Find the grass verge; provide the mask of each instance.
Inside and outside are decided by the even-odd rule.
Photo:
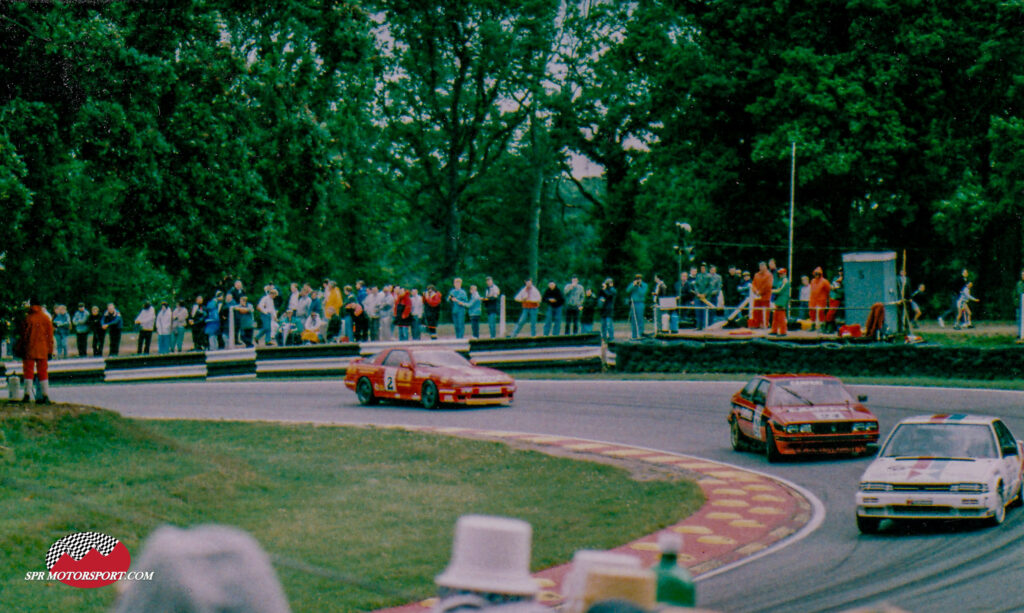
[[[0,587],[5,609],[27,612],[108,610],[114,599],[114,588],[78,589],[56,583],[23,580],[27,571],[45,571],[45,553],[54,541],[74,531],[97,531],[115,536],[137,555],[144,538],[160,524],[187,525],[215,522],[239,526],[253,534],[272,556],[294,611],[367,611],[433,595],[433,578],[447,564],[455,518],[468,512],[516,516],[534,526],[533,567],[538,569],[566,562],[577,548],[609,548],[666,526],[698,509],[703,501],[698,485],[678,478],[635,479],[621,467],[557,457],[496,442],[472,440],[389,429],[255,423],[129,420],[109,411],[69,405],[37,407],[0,402]]]

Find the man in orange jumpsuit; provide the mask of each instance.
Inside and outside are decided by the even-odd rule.
[[[809,313],[810,319],[814,324],[815,329],[819,329],[824,322],[829,301],[829,294],[831,290],[831,285],[828,280],[824,277],[822,267],[817,267],[813,273],[813,277],[810,283]]]
[[[768,310],[771,302],[774,277],[771,271],[769,271],[766,263],[762,261],[759,264],[759,270],[754,276],[752,284],[753,298],[753,313],[748,327],[753,328],[763,328],[768,327],[769,323]]]
[[[772,291],[774,298],[774,309],[770,335],[779,336],[786,336],[788,332],[786,311],[790,301],[790,285],[785,268],[778,268],[777,275],[774,287]]]
[[[22,358],[25,383],[25,393],[22,402],[34,401],[38,404],[49,404],[48,367],[48,360],[55,350],[53,325],[48,315],[43,312],[39,300],[32,298],[26,318],[20,323],[20,332],[16,354]],[[41,397],[35,398],[34,378],[38,375],[41,388]]]

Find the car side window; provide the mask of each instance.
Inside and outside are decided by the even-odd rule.
[[[760,380],[759,384],[752,396],[752,401],[758,405],[765,405],[770,383],[768,380]]]
[[[997,421],[993,423],[998,439],[1002,455],[1017,455],[1017,445],[1016,440],[1002,421]]]
[[[398,367],[403,363],[410,361],[408,352],[403,350],[392,350],[384,361],[384,365]]]
[[[741,393],[742,398],[751,399],[755,389],[760,380],[757,378],[752,378],[746,385],[743,389]]]

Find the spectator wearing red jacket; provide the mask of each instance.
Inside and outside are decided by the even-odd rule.
[[[762,261],[759,265],[759,270],[754,276],[752,284],[753,293],[753,313],[749,323],[749,328],[765,328],[769,326],[769,308],[771,303],[774,280],[774,275],[768,268],[767,263]]]
[[[409,341],[411,328],[413,322],[412,309],[412,302],[408,289],[397,286],[394,289],[395,296],[394,315],[395,325],[398,331],[398,337],[400,341]]]
[[[829,303],[829,295],[832,288],[830,282],[824,277],[822,267],[814,268],[813,276],[810,285],[809,311],[810,319],[814,323],[815,329],[821,328],[825,320]]]
[[[55,350],[53,323],[48,315],[44,313],[38,299],[32,297],[27,314],[20,324],[19,335],[15,353],[22,358],[25,383],[25,393],[21,402],[34,401],[38,404],[49,404],[48,361]],[[37,375],[41,386],[41,396],[36,399],[34,385]]]
[[[437,330],[440,314],[440,307],[443,297],[441,293],[432,285],[428,285],[423,295],[424,307],[424,316],[425,326],[431,339],[437,339]]]

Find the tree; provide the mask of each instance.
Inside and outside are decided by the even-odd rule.
[[[381,37],[381,47],[390,64],[381,89],[379,108],[387,132],[378,152],[389,165],[396,190],[440,239],[425,237],[423,248],[441,254],[439,273],[450,277],[463,265],[463,220],[486,195],[478,190],[481,180],[495,171],[530,111],[515,98],[533,90],[543,73],[535,58],[550,46],[549,31],[559,4],[551,0],[521,0],[516,2],[456,0],[442,3],[427,3],[411,0],[392,0],[381,3],[386,12]]]
[[[990,127],[993,115],[1017,115],[1018,103],[1006,95],[1015,75],[992,57],[1020,49],[1019,11],[985,1],[945,4],[869,0],[820,6],[801,3],[675,2],[693,33],[676,44],[696,49],[696,75],[674,81],[674,98],[686,102],[667,115],[656,149],[657,170],[652,188],[669,200],[674,195],[694,203],[688,207],[704,240],[721,253],[741,254],[748,263],[760,254],[779,255],[785,242],[790,143],[798,143],[797,209],[798,265],[804,270],[818,264],[835,267],[843,250],[871,248],[909,248],[915,274],[944,275],[953,265],[979,263],[991,257],[991,251],[948,240],[940,228],[958,194],[985,193],[989,177]],[[997,19],[976,18],[995,9]]]
[[[665,51],[674,49],[670,41],[677,29],[675,15],[656,2],[626,3],[590,1],[567,5],[566,27],[571,31],[570,42],[564,47],[561,60],[567,68],[561,90],[555,101],[557,134],[567,148],[602,166],[604,170],[605,194],[600,196],[576,185],[593,206],[593,222],[598,230],[597,252],[603,260],[607,272],[621,278],[638,269],[649,270],[653,262],[646,241],[649,230],[640,221],[637,204],[643,190],[642,183],[647,173],[647,149],[655,138],[654,129],[660,120],[655,113],[661,99],[648,65],[666,63]]]

